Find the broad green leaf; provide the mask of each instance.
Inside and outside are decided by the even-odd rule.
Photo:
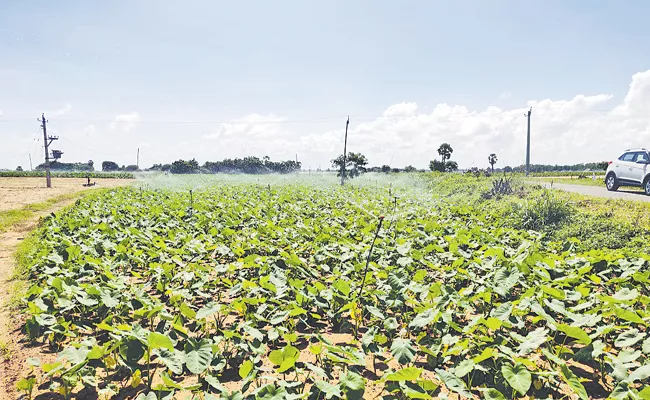
[[[360,375],[349,370],[345,374],[341,376],[339,382],[341,387],[346,391],[352,391],[357,392],[365,390],[365,382],[364,378]]]
[[[146,394],[142,393],[141,393],[137,396],[135,400],[157,400],[157,396],[156,396],[155,392],[152,391]]]
[[[440,379],[450,391],[452,391],[466,398],[472,398],[472,394],[468,391],[466,386],[464,382],[459,378],[452,374],[444,370],[440,369],[436,369],[436,373]]]
[[[150,349],[159,349],[163,348],[173,352],[174,349],[173,342],[169,337],[163,334],[156,332],[150,332],[147,338],[147,344]]]
[[[410,340],[401,338],[396,338],[391,346],[390,350],[392,354],[399,363],[403,365],[410,363],[413,359],[416,353],[416,349],[412,345]]]
[[[486,347],[482,352],[481,354],[473,358],[474,363],[477,364],[481,363],[481,362],[490,358],[495,354],[495,352],[494,348],[490,347]]]
[[[457,377],[461,378],[463,377],[469,373],[474,369],[475,365],[474,361],[471,359],[466,359],[459,363],[454,369],[454,373]]]
[[[370,313],[381,320],[385,319],[385,317],[383,313],[376,307],[371,305],[367,305],[365,306],[369,313]]]
[[[204,339],[198,341],[191,339],[185,344],[186,362],[187,369],[194,374],[201,374],[206,370],[212,361],[213,357],[211,341]]]
[[[526,355],[535,350],[541,345],[548,339],[548,330],[543,328],[537,328],[535,331],[529,332],[527,336],[522,338],[517,350],[519,355]],[[517,337],[515,338],[519,340],[521,338]]]
[[[183,302],[182,304],[181,302],[180,308],[179,308],[182,315],[190,319],[195,319],[197,314],[189,305]]]
[[[293,368],[295,364],[299,357],[300,351],[295,347],[290,345],[286,345],[282,350],[274,350],[270,352],[269,356],[269,360],[275,365],[279,367],[277,371],[281,373]]]
[[[584,400],[588,400],[589,397],[584,387],[576,375],[569,369],[567,365],[560,365],[561,369],[562,375],[565,381],[574,392],[578,395],[580,399]]]
[[[181,351],[175,349],[171,351],[165,348],[155,349],[155,353],[167,368],[175,374],[179,375],[183,373],[183,365],[185,361],[185,354]]]
[[[558,324],[557,327],[558,330],[564,333],[568,336],[577,340],[581,343],[585,345],[589,345],[591,343],[591,339],[587,333],[581,328],[575,326],[571,326],[566,324]]]
[[[251,360],[245,360],[240,366],[238,371],[239,375],[242,379],[245,379],[250,373],[253,369],[253,364]]]
[[[385,375],[384,379],[387,381],[414,381],[418,379],[423,371],[423,368],[407,367]]]
[[[640,318],[636,312],[629,310],[624,309],[619,307],[615,307],[615,313],[618,318],[631,322],[639,324],[645,325],[645,322]]]
[[[616,347],[622,348],[623,347],[629,347],[633,346],[644,338],[642,334],[636,329],[630,329],[620,334],[616,339],[614,343]]]
[[[279,388],[272,384],[270,384],[263,387],[256,393],[255,398],[257,400],[284,400],[288,398],[288,394],[285,388],[279,386]]]
[[[650,400],[650,386],[646,385],[639,393],[640,398],[644,400]]]
[[[484,322],[487,327],[492,330],[496,330],[500,328],[502,324],[502,321],[499,319],[492,317],[490,317]]]
[[[203,307],[196,312],[196,319],[200,320],[208,317],[218,312],[219,310],[219,305],[216,303],[208,303]]]
[[[543,292],[559,300],[563,300],[567,297],[564,291],[560,289],[553,288],[549,286],[545,285],[542,285],[541,288]]]
[[[119,345],[119,350],[120,354],[124,360],[128,363],[136,363],[143,357],[145,353],[145,349],[142,343],[138,340],[133,339],[129,338],[125,338]]]
[[[319,391],[325,394],[325,398],[328,399],[337,398],[341,398],[341,388],[337,385],[333,385],[325,381],[318,380],[314,382],[314,385],[311,392]]]
[[[634,370],[629,376],[627,380],[630,382],[634,382],[638,380],[640,381],[644,381],[646,379],[650,377],[650,364],[646,364]]]
[[[518,392],[523,396],[529,389],[531,385],[531,375],[527,368],[521,363],[518,363],[513,366],[507,364],[503,364],[501,368],[502,374],[508,383],[512,388]]]
[[[34,377],[30,377],[28,378],[24,378],[17,382],[16,385],[16,389],[21,391],[25,391],[26,392],[31,393],[33,389],[35,386],[36,381]]]
[[[432,309],[428,309],[415,316],[409,325],[410,328],[422,328],[426,326],[436,318],[436,311]]]

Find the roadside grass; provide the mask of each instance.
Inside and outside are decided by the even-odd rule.
[[[91,190],[97,191],[108,190],[106,189],[89,189],[80,192],[64,194],[51,198],[45,201],[26,205],[18,209],[0,211],[0,233],[5,232],[14,226],[30,219],[38,212],[46,210],[57,204],[66,201],[84,197],[91,193]]]
[[[504,207],[500,214],[507,225],[528,229],[534,228],[544,233],[548,240],[562,242],[578,238],[577,247],[584,251],[602,248],[627,250],[632,253],[650,251],[650,203],[618,199],[609,199],[528,185],[523,199],[510,199],[510,207]]]
[[[33,215],[33,211],[22,208],[21,209],[13,210],[0,211],[0,233],[7,231],[11,227],[29,219]]]
[[[577,177],[546,177],[542,178],[538,177],[534,177],[527,179],[531,182],[534,182],[560,184],[566,184],[586,186],[605,187],[604,180],[604,176],[597,176],[595,181],[591,177],[578,179]],[[637,188],[624,188],[626,189],[637,190]]]

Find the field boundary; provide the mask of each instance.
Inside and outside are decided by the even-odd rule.
[[[62,212],[73,207],[77,200],[98,196],[115,188],[103,188],[99,189],[90,189],[74,193],[57,196],[43,202],[26,205],[19,209],[0,212],[0,375],[2,379],[0,383],[0,400],[16,398],[15,383],[27,372],[24,354],[28,357],[41,356],[39,347],[25,347],[21,341],[23,337],[20,333],[22,314],[17,312],[20,307],[20,300],[24,292],[29,286],[28,280],[29,264],[35,248],[38,244],[35,240],[42,218],[53,212]]]

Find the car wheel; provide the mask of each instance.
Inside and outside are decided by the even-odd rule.
[[[646,178],[644,185],[644,191],[646,195],[650,195],[650,177],[648,178]]]
[[[608,191],[616,191],[618,188],[618,182],[616,178],[615,174],[611,173],[606,177],[605,183]]]

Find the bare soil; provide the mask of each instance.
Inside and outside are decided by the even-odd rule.
[[[52,178],[52,188],[47,188],[45,178],[35,177],[0,177],[0,211],[4,211],[18,209],[26,205],[43,202],[51,198],[65,194],[75,193],[81,191],[90,189],[82,185],[88,182],[86,179],[69,178]],[[123,186],[133,182],[133,180],[119,179],[106,179],[90,180],[96,182],[95,188],[101,188]]]
[[[14,253],[20,243],[38,224],[40,218],[73,203],[76,198],[69,198],[54,203],[46,209],[35,213],[34,217],[11,228],[6,232],[0,234],[0,400],[16,399],[20,396],[15,390],[15,383],[29,373],[29,367],[25,361],[29,357],[39,357],[42,362],[52,362],[55,356],[44,346],[33,345],[26,342],[21,332],[22,320],[20,313],[10,309],[7,304],[11,297],[13,290]],[[121,186],[130,184],[133,180],[103,179],[90,189],[81,185],[87,181],[83,179],[53,179],[53,188],[46,188],[44,178],[0,178],[0,211],[18,209],[26,205],[43,202],[61,195],[75,193],[96,188]]]

